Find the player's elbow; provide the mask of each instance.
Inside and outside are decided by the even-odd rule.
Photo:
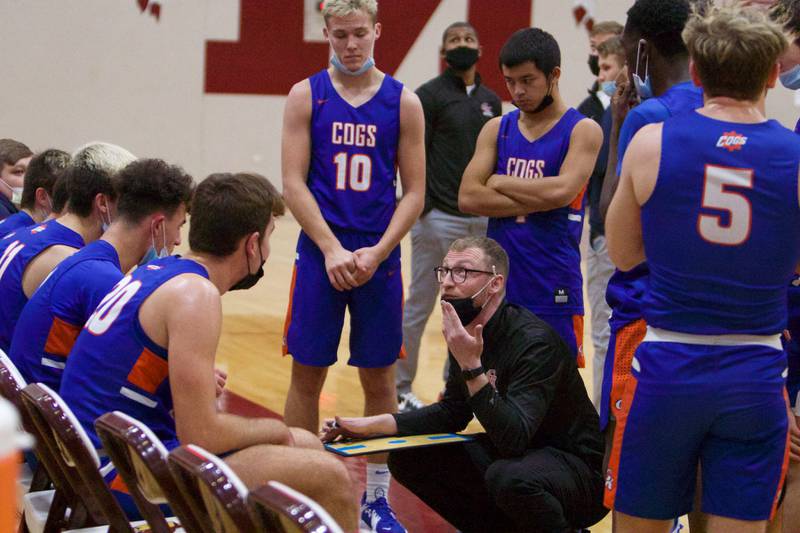
[[[458,197],[458,209],[463,213],[467,214],[480,215],[480,204],[478,195],[471,191],[470,188],[462,185],[459,190]]]
[[[620,245],[613,235],[607,234],[607,245],[609,257],[614,265],[621,271],[625,272],[634,268],[644,260],[644,251],[642,247],[635,248],[629,245]]]

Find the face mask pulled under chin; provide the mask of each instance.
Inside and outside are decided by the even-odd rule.
[[[374,57],[369,56],[362,66],[358,70],[354,71],[349,70],[340,60],[334,52],[329,62],[333,65],[335,69],[344,74],[350,76],[359,76],[365,73],[375,65]]]
[[[247,253],[245,248],[245,257],[248,268],[248,274],[241,279],[229,289],[230,291],[241,290],[246,290],[251,288],[256,285],[259,280],[264,276],[264,272],[263,267],[266,261],[263,257],[261,250],[260,243],[258,247],[261,264],[255,273],[249,273],[250,267],[249,258],[247,257]]]
[[[461,298],[441,298],[446,302],[452,305],[464,328],[474,321],[486,305],[489,300],[479,307],[474,306],[474,299],[480,295],[489,285],[493,281],[496,276],[492,276],[484,286],[471,297]]]

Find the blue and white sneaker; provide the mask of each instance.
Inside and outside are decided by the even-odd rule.
[[[366,493],[363,493],[361,501],[361,532],[386,533],[407,533],[405,528],[400,524],[385,497],[379,497],[369,503],[366,503]]]

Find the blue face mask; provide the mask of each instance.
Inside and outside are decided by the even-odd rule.
[[[788,89],[793,90],[800,89],[800,64],[785,72],[780,74],[780,80],[783,86]]]
[[[151,247],[147,251],[140,261],[139,266],[143,265],[151,261],[169,256],[169,252],[167,248],[166,243],[165,226],[162,225],[163,246],[158,252],[156,249],[152,232],[152,225],[151,228]]]
[[[374,59],[371,55],[358,70],[354,71],[349,70],[345,65],[343,65],[336,54],[333,54],[329,62],[340,72],[346,75],[353,76],[359,76],[365,73],[375,65]]]
[[[606,81],[601,84],[601,89],[603,93],[610,97],[613,96],[616,91],[617,86],[616,85],[616,80]]]
[[[106,232],[109,228],[112,222],[110,214],[108,214],[108,220],[107,222],[103,216],[103,218],[101,222],[101,229],[102,233],[106,233]],[[52,212],[52,207],[51,210]]]
[[[646,42],[643,38],[638,43],[637,51],[636,70],[632,77],[637,94],[642,101],[653,97],[653,94],[651,82],[649,75],[649,57],[646,58],[645,71],[645,77],[643,82],[638,72],[641,54],[643,47]]]

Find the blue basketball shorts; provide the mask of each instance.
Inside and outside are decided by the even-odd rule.
[[[668,520],[692,510],[698,465],[702,474],[702,512],[735,519],[755,521],[770,519],[776,508],[788,465],[788,425],[783,377],[785,358],[776,337],[773,344],[699,344],[653,340],[649,329],[632,362],[632,373],[626,385],[619,412],[607,471],[604,500],[607,507],[626,514],[647,519]]]
[[[294,360],[304,365],[326,367],[335,363],[346,310],[350,313],[349,365],[364,368],[390,367],[400,355],[402,347],[402,317],[403,293],[399,245],[377,269],[373,277],[363,285],[347,291],[338,291],[331,285],[325,267],[324,256],[316,244],[302,231],[299,236],[289,304],[284,331],[283,352],[293,356]],[[381,234],[367,234],[337,230],[335,234],[345,249],[352,251],[377,244]]]
[[[576,361],[579,368],[585,368],[585,360],[583,352],[583,339],[584,319],[583,315],[557,314],[535,313],[537,317],[544,321],[553,328],[566,343],[571,353],[576,357]]]

